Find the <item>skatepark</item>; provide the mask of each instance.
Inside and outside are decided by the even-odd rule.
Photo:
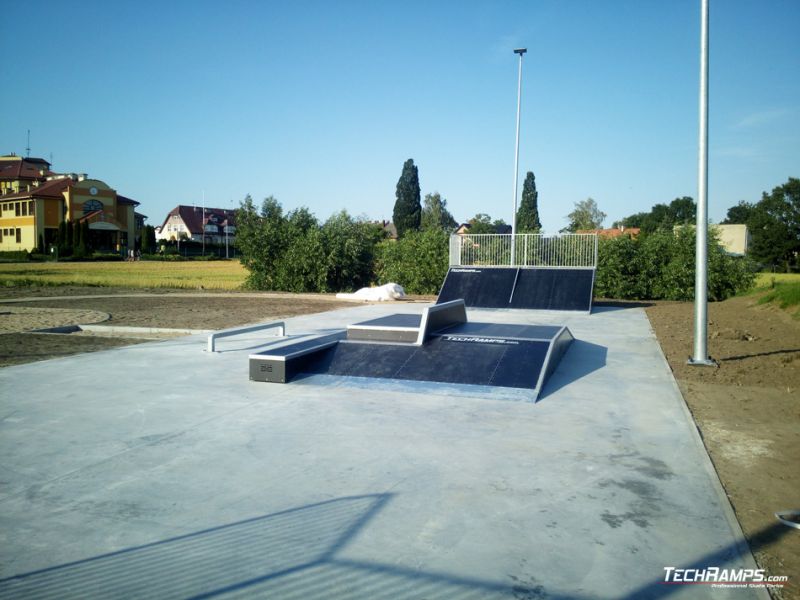
[[[517,598],[668,598],[707,597],[707,585],[665,585],[665,568],[755,568],[755,563],[642,308],[589,307],[589,311],[471,306],[465,309],[454,333],[432,326],[428,338],[422,323],[443,310],[415,304],[366,305],[285,320],[283,331],[266,328],[217,339],[212,353],[205,334],[3,369],[2,504],[2,598],[31,597]],[[484,340],[536,342],[543,331],[566,341],[552,365],[543,357],[535,384],[508,385],[507,379],[452,380],[434,375],[444,370],[441,354],[425,355],[430,345],[461,344],[458,374],[502,368],[503,359],[525,364],[536,352],[479,362],[475,357],[520,346]],[[336,344],[319,350],[328,357],[279,383],[253,377],[253,356],[279,356],[280,349],[325,338]],[[349,370],[355,362],[380,364],[398,352],[432,374],[423,380],[396,376],[401,365],[386,375]],[[714,598],[767,597],[763,588],[713,589]]]

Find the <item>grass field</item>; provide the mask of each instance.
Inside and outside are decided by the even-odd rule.
[[[37,285],[52,286],[64,285],[137,288],[164,288],[230,290],[240,289],[248,273],[238,261],[188,261],[182,262],[138,261],[134,262],[110,262],[14,263],[0,264],[0,286],[9,287]]]
[[[773,281],[775,284],[782,283],[800,283],[800,273],[758,273],[756,280],[756,288],[761,289],[773,287]]]
[[[775,303],[783,309],[793,309],[793,317],[800,319],[800,285],[800,274],[782,274],[762,273],[757,276],[755,292],[766,292],[758,301],[759,304]]]

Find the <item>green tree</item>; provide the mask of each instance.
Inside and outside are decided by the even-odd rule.
[[[651,299],[692,300],[694,295],[695,263],[695,232],[693,227],[685,227],[676,232],[660,230],[648,235],[632,238],[628,236],[600,240],[598,258],[598,268],[595,279],[595,294],[599,297],[623,299]],[[709,233],[708,244],[708,291],[710,300],[719,301],[751,288],[755,275],[754,265],[746,258],[729,256],[719,244],[716,230],[712,228]]]
[[[483,213],[478,213],[468,221],[470,226],[469,231],[470,234],[492,234],[497,233],[496,227],[492,222],[490,215]]]
[[[237,229],[236,246],[241,251],[240,262],[250,272],[246,281],[246,286],[255,289],[277,289],[280,262],[286,249],[286,222],[281,205],[274,197],[270,196],[264,199],[258,211],[251,197],[247,195],[237,211]]]
[[[535,178],[534,173],[529,171],[523,185],[522,196],[519,208],[517,212],[516,219],[517,232],[522,233],[534,233],[541,231],[541,225],[538,208],[538,193],[536,189]]]
[[[448,233],[440,228],[431,228],[416,232],[410,232],[403,238],[397,241],[385,240],[378,244],[376,260],[376,271],[378,283],[382,284],[393,282],[402,285],[408,294],[437,294],[448,269]]]
[[[331,216],[322,227],[322,238],[327,254],[325,258],[327,289],[334,292],[354,290],[369,285],[373,279],[373,263],[376,243],[383,237],[381,227],[361,219],[354,219],[344,210]]]
[[[755,208],[754,204],[744,201],[740,201],[737,205],[728,209],[726,219],[722,221],[722,224],[747,224],[750,220],[753,214]]]
[[[59,225],[56,243],[57,245],[57,252],[59,257],[67,257],[71,252],[71,247],[67,243],[67,233],[69,229],[67,221],[61,221]]]
[[[783,265],[788,270],[793,262],[797,264],[800,251],[800,179],[789,178],[788,182],[774,188],[770,194],[764,192],[760,201],[756,204],[747,224],[751,233],[751,254],[757,260],[763,263],[774,265]]]
[[[447,208],[447,201],[437,192],[425,196],[421,213],[421,229],[424,230],[434,228],[439,228],[452,231],[459,225]]]
[[[574,203],[575,209],[566,217],[569,221],[569,225],[565,228],[561,232],[575,232],[579,230],[590,230],[600,228],[607,215],[599,209],[596,203],[591,197],[586,200]]]
[[[669,227],[672,228],[676,225],[682,225],[691,224],[696,222],[696,204],[692,197],[685,196],[676,199],[671,202],[668,208]]]
[[[93,248],[91,242],[91,232],[90,227],[88,221],[85,220],[81,222],[82,234],[83,252],[84,256],[90,256],[93,252]]]
[[[420,226],[421,214],[420,189],[418,169],[414,164],[413,159],[409,159],[403,164],[403,169],[396,188],[396,200],[393,212],[393,221],[399,239],[408,231],[418,230]]]
[[[81,258],[85,256],[85,244],[82,238],[83,230],[79,222],[73,221],[72,228],[73,226],[73,255]]]
[[[67,221],[65,224],[65,245],[70,253],[74,250],[75,245],[74,242],[74,223],[71,221]]]
[[[677,225],[691,224],[695,222],[696,216],[696,204],[691,197],[684,196],[673,200],[669,205],[661,203],[654,204],[649,212],[636,213],[614,223],[613,227],[623,226],[629,228],[639,228],[646,234],[652,233],[658,230],[671,230]]]
[[[275,288],[293,292],[326,291],[326,276],[325,251],[318,221],[307,208],[303,207],[287,213],[284,230],[286,242],[285,250],[276,269]]]

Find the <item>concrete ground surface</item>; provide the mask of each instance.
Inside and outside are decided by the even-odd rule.
[[[566,324],[577,338],[534,405],[519,391],[313,376],[287,385],[249,382],[247,355],[279,342],[262,332],[217,341],[218,354],[205,353],[206,337],[199,335],[6,368],[0,374],[0,598],[187,598],[191,597],[348,598],[766,598],[764,590],[664,584],[665,567],[755,568],[706,452],[642,309],[602,308],[589,315],[493,310],[469,310],[470,321]],[[367,305],[286,320],[289,336],[333,329],[394,312],[422,312],[422,304]]]

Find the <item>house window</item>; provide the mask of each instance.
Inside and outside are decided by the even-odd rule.
[[[21,204],[20,202],[16,202],[15,205],[15,216],[19,217],[20,215],[21,217]]]
[[[16,234],[16,243],[19,244],[21,243],[21,230],[20,228],[16,228],[15,232]]]
[[[32,201],[29,201],[29,214],[32,215],[34,214],[34,201],[30,200]]]
[[[21,216],[27,216],[28,212],[28,202],[22,202],[21,205]]]
[[[0,229],[0,243],[2,243],[3,239],[3,230]]]

